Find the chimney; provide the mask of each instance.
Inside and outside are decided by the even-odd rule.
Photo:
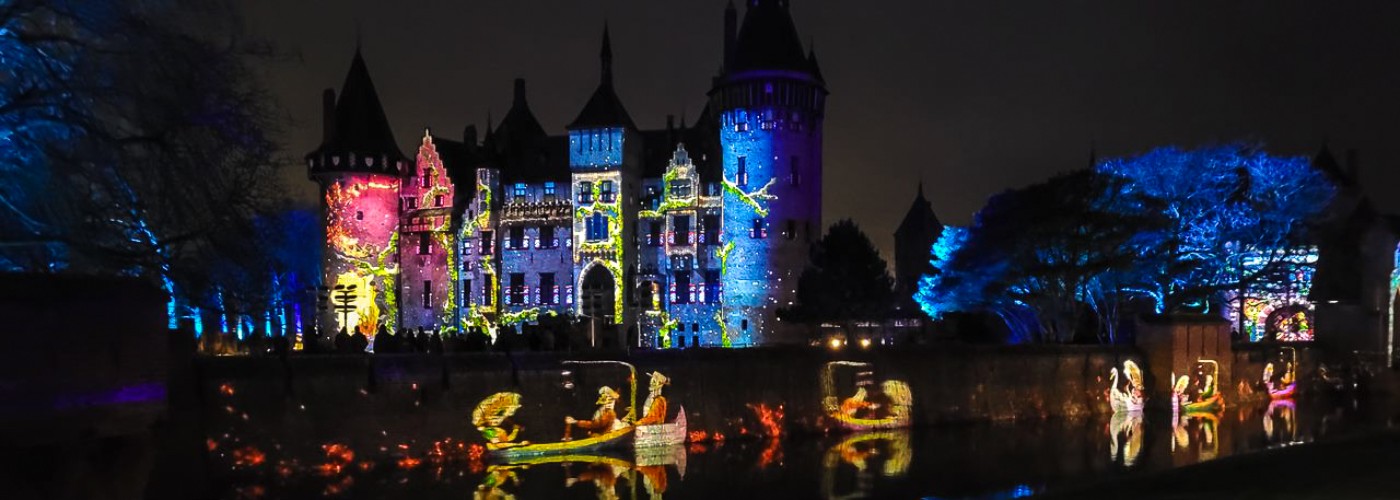
[[[477,145],[477,128],[473,125],[467,125],[463,132],[463,141],[468,149],[475,148]]]
[[[1355,185],[1360,185],[1359,173],[1360,169],[1359,160],[1359,155],[1357,149],[1347,149],[1346,154],[1344,171],[1350,182]]]
[[[327,143],[331,141],[335,134],[335,103],[336,105],[335,93],[333,89],[328,88],[323,91],[322,101],[323,99],[323,143]]]
[[[724,18],[724,28],[723,65],[726,71],[731,67],[731,62],[733,55],[737,34],[737,12],[731,0],[725,9]]]
[[[514,81],[514,85],[513,106],[520,106],[522,107],[527,106],[526,99],[526,93],[525,80],[522,78],[516,78]]]

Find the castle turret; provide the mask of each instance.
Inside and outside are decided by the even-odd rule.
[[[408,170],[407,159],[398,148],[363,58],[357,49],[338,98],[329,89],[323,93],[324,120],[322,145],[305,156],[309,177],[321,185],[327,239],[323,262],[323,285],[343,290],[330,292],[330,305],[345,308],[339,312],[333,308],[321,313],[319,324],[323,331],[333,332],[343,328],[352,332],[357,329],[372,335],[380,324],[394,325],[397,320],[394,277],[397,271],[393,257],[398,243],[398,208],[401,176]]]
[[[727,344],[783,343],[797,339],[780,333],[775,312],[795,302],[797,281],[807,261],[809,244],[821,234],[822,122],[827,91],[813,54],[805,54],[791,17],[789,0],[748,0],[743,22],[728,51],[723,73],[716,77],[710,95],[710,108],[718,114],[724,181],[723,280]]]

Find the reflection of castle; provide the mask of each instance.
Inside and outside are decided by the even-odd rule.
[[[639,327],[642,343],[654,345],[744,345],[780,341],[774,311],[791,303],[811,243],[821,232],[822,124],[827,91],[814,54],[803,50],[785,0],[748,0],[742,27],[733,5],[726,9],[723,64],[699,118],[692,126],[670,120],[662,130],[641,130],[634,124],[613,87],[611,39],[603,29],[600,84],[564,135],[550,136],[529,110],[523,80],[516,80],[514,102],[504,119],[478,142],[475,127],[467,127],[461,141],[425,134],[413,162],[397,147],[362,57],[357,52],[338,99],[330,89],[324,94],[325,124],[323,144],[305,157],[311,178],[322,184],[327,220],[326,284],[357,285],[359,296],[346,326],[383,324],[411,328],[477,328],[493,333],[499,325],[536,322],[541,314],[575,313],[604,323]],[[321,324],[341,326],[342,316],[327,312]]]

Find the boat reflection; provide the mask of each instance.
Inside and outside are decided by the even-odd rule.
[[[886,430],[861,432],[847,437],[827,449],[823,458],[822,497],[830,499],[861,498],[869,495],[873,488],[873,471],[877,462],[880,476],[888,478],[902,477],[907,474],[912,458],[909,430]],[[853,469],[854,480],[849,492],[838,492],[838,480],[844,478]]]
[[[1296,405],[1292,399],[1277,399],[1270,402],[1264,414],[1262,424],[1269,445],[1280,445],[1284,446],[1299,443],[1296,425]]]
[[[1114,412],[1107,428],[1111,459],[1116,463],[1120,463],[1126,467],[1131,467],[1136,463],[1143,448],[1143,413],[1139,411]]]
[[[537,456],[517,460],[509,464],[490,465],[473,495],[474,500],[507,500],[515,498],[521,484],[521,472],[532,468],[561,466],[564,474],[563,489],[574,490],[584,484],[592,485],[595,497],[601,500],[646,498],[660,500],[668,489],[669,479],[668,467],[675,467],[684,480],[686,461],[686,450],[680,445],[650,447],[638,451],[636,463],[617,456],[578,454]]]
[[[1177,416],[1173,416],[1172,424],[1173,432],[1171,451],[1173,455],[1180,455],[1187,458],[1186,463],[1194,462],[1190,459],[1194,454],[1195,462],[1204,462],[1218,457],[1220,449],[1219,435],[1220,413],[1196,412],[1191,412]]]

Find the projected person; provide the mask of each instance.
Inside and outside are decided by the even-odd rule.
[[[590,436],[604,433],[621,428],[625,425],[617,417],[615,405],[619,395],[616,391],[607,386],[602,386],[599,390],[599,397],[595,404],[600,405],[590,420],[579,420],[569,416],[565,417],[566,428],[563,440],[568,441],[572,439],[572,431],[575,426],[588,432]]]

